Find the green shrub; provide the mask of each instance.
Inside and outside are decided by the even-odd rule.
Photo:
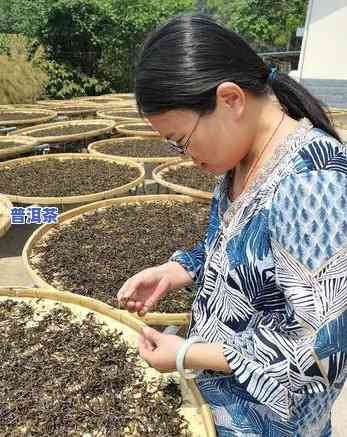
[[[0,55],[0,104],[13,104],[30,103],[34,102],[43,95],[45,85],[48,79],[47,74],[39,67],[43,57],[43,50],[40,46],[31,57],[28,55],[26,38],[19,36],[11,36],[10,41],[6,41],[4,53]]]
[[[41,65],[47,74],[49,78],[45,88],[47,97],[55,99],[67,99],[75,97],[102,94],[113,92],[109,82],[88,76],[67,65],[60,64],[55,61],[46,60]]]

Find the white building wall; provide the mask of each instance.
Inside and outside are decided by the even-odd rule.
[[[304,37],[301,52],[298,73],[298,79],[322,79],[347,80],[347,0],[310,0],[306,21]]]

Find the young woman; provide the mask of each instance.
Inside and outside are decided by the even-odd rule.
[[[218,436],[331,436],[331,408],[343,385],[346,376],[347,316],[347,153],[322,107],[302,86],[287,76],[269,68],[244,40],[231,31],[202,16],[181,16],[172,19],[147,38],[138,63],[136,79],[136,97],[139,109],[159,132],[180,152],[189,154],[199,167],[220,177],[214,192],[209,226],[204,240],[191,250],[176,252],[166,264],[147,269],[130,278],[118,293],[119,303],[130,311],[144,314],[170,290],[196,283],[199,288],[192,308],[192,319],[187,340],[145,328],[140,339],[139,352],[143,359],[160,371],[191,369],[205,369],[196,377],[199,388],[212,409]]]

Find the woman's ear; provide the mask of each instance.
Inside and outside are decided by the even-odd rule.
[[[245,109],[246,101],[246,94],[236,83],[232,82],[224,82],[217,87],[216,94],[217,106],[223,107],[229,111],[230,111],[234,118],[236,119],[240,118],[243,114]]]

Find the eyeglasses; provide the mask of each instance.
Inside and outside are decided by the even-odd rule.
[[[199,116],[187,140],[186,140],[183,145],[176,141],[167,139],[167,142],[171,149],[180,154],[186,154],[188,148],[190,144],[191,138],[195,131],[199,123],[201,117],[200,113]]]

